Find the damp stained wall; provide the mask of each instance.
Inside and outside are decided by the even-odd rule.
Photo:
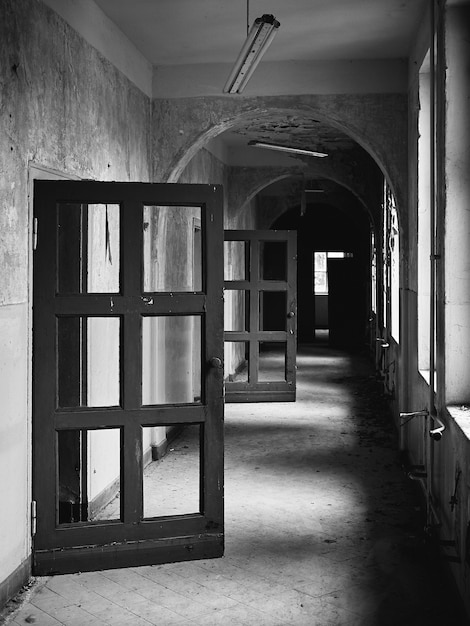
[[[33,166],[41,169],[43,178],[60,176],[84,179],[149,182],[152,178],[151,137],[156,134],[152,122],[152,101],[60,17],[38,0],[5,0],[0,5],[0,57],[1,105],[0,130],[0,354],[0,390],[2,398],[2,418],[0,422],[0,561],[0,583],[3,589],[12,589],[29,575],[31,476],[31,337],[32,207],[29,196]],[[200,151],[181,177],[181,182],[226,183],[226,167],[206,151]],[[160,129],[157,138],[164,141],[165,133]],[[41,245],[41,225],[37,244]]]
[[[1,82],[0,153],[0,333],[0,390],[2,398],[2,418],[0,422],[0,559],[0,582],[27,575],[30,551],[31,449],[31,323],[32,215],[29,194],[31,165],[68,177],[85,179],[147,182],[151,180],[151,164],[152,108],[150,98],[141,91],[60,17],[38,0],[5,0],[0,5],[0,78]],[[226,178],[225,166],[203,150],[188,167],[180,182],[199,182],[224,183]]]
[[[28,168],[31,163],[71,177],[102,180],[149,181],[151,168],[149,163],[150,99],[86,42],[56,14],[37,0],[3,0],[0,4],[0,290],[0,394],[2,399],[0,429],[0,584],[27,576],[30,551],[31,449],[31,415],[30,378],[31,344],[30,333],[31,241]]]

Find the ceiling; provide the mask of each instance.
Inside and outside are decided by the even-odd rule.
[[[274,43],[264,58],[273,61],[307,61],[401,58],[408,56],[412,38],[427,0],[290,0],[249,0],[249,22],[265,13],[272,14],[282,23]],[[95,0],[100,7],[137,47],[154,66],[233,62],[246,36],[247,12],[247,0]]]
[[[264,62],[321,62],[405,59],[408,55],[427,0],[289,0],[249,0],[249,22],[265,13],[273,14],[281,25],[275,39],[264,57],[258,72]],[[191,66],[234,62],[245,39],[247,30],[247,0],[94,0],[103,11],[134,44],[153,66],[159,68],[170,67],[175,72],[178,66]],[[325,150],[329,153],[354,147],[354,142],[341,131],[304,115],[290,116],[268,112],[262,118],[253,120],[224,133],[208,146],[212,151],[231,155],[226,161],[233,165],[296,165],[300,160],[280,153],[247,147],[248,141],[254,139],[309,149]]]

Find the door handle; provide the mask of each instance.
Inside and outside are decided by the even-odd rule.
[[[291,311],[287,314],[288,319],[289,318],[293,318],[295,316],[295,312]]]
[[[209,362],[211,366],[211,367],[219,369],[223,368],[222,367],[222,360],[218,357],[212,357]]]

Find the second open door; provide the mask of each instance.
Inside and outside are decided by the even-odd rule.
[[[250,230],[226,230],[224,245],[224,292],[225,392],[226,402],[295,401],[296,393],[296,340],[297,318],[296,289],[296,231]]]

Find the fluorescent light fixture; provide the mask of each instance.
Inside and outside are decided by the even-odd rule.
[[[305,189],[304,191],[306,194],[311,193],[323,193],[326,191],[323,189]]]
[[[263,148],[297,154],[308,156],[312,156],[322,158],[329,156],[326,153],[286,146],[256,141],[250,141],[248,144],[249,146]]]
[[[224,93],[241,93],[246,85],[267,49],[271,43],[280,25],[273,15],[265,14],[255,20],[249,32],[246,40],[241,50],[230,75],[223,89]]]

